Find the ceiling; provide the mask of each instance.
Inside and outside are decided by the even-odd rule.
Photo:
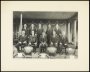
[[[20,14],[22,13],[23,18],[28,19],[68,19],[76,15],[78,13],[76,12],[39,12],[41,11],[34,12],[36,11],[32,12],[33,11],[29,12],[26,12],[14,11],[13,14],[14,19],[19,18],[20,18]]]

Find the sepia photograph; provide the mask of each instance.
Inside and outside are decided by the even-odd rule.
[[[30,11],[13,11],[13,58],[45,58],[54,59],[58,58],[61,59],[74,58],[78,58],[78,12],[53,12],[51,11],[52,12],[45,11],[47,12],[43,11],[44,12],[36,11],[37,12],[33,11],[34,12]]]
[[[89,69],[89,2],[87,1],[2,1],[1,4],[1,71],[88,71]]]

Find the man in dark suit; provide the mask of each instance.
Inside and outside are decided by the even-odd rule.
[[[62,36],[62,43],[64,44],[68,44],[68,40],[67,37]]]
[[[54,29],[57,35],[60,36],[61,36],[61,32],[60,28],[58,24],[57,23]]]
[[[29,39],[29,45],[33,47],[35,49],[32,51],[36,52],[37,44],[37,34],[33,33],[35,32],[33,30],[31,36],[30,34],[28,41]]]
[[[40,45],[39,43],[40,52],[45,52],[47,47],[47,36],[45,32],[42,32],[42,35],[40,37]]]
[[[39,45],[40,50],[41,54],[42,52],[46,52],[47,46],[47,45],[46,41],[42,41]]]
[[[27,44],[27,39],[28,41],[26,34],[25,36],[25,31],[23,30],[21,35],[20,35],[18,39],[18,43],[15,45],[20,53],[21,49],[22,51],[22,47],[23,49]]]
[[[50,43],[53,30],[52,29],[50,24],[48,25],[47,34],[47,41],[49,47],[50,45]]]
[[[59,37],[58,47],[58,51],[57,49],[58,53],[61,53],[62,49],[64,48],[63,43],[63,37],[62,33]]]
[[[66,55],[66,50],[68,46],[68,41],[67,37],[63,36],[62,37],[62,41],[63,47],[62,51],[63,49]]]
[[[38,42],[38,46],[39,48],[40,40],[40,36],[42,35],[43,29],[41,24],[40,22],[37,28],[37,36]]]
[[[58,47],[59,37],[53,29],[53,35],[51,37],[51,43],[50,44],[57,48]]]
[[[45,32],[42,32],[42,35],[40,37],[40,42],[45,41],[47,42],[47,36]]]
[[[35,34],[37,30],[34,24],[31,24],[30,28],[29,29],[29,35],[33,34],[32,33],[33,30]]]
[[[28,38],[29,34],[29,30],[27,24],[24,24],[23,29],[24,31],[25,29],[25,34]]]

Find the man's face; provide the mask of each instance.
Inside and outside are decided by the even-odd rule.
[[[25,35],[25,31],[22,31],[22,36],[24,36]]]
[[[32,31],[32,35],[34,36],[34,31]]]
[[[56,26],[57,29],[59,27],[57,23]]]
[[[28,25],[24,24],[24,28],[28,27],[26,26]]]
[[[48,27],[51,28],[51,25],[49,23]]]
[[[41,28],[41,24],[39,24],[39,28]]]

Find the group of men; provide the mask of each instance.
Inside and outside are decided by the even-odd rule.
[[[62,48],[68,47],[64,44],[68,43],[68,42],[67,38],[63,36],[58,24],[56,24],[53,28],[51,24],[49,24],[48,23],[47,28],[46,30],[43,26],[42,28],[43,25],[42,24],[38,24],[37,28],[34,24],[32,24],[29,26],[26,24],[24,24],[23,27],[21,34],[16,40],[15,37],[16,39],[15,35],[13,38],[14,38],[13,42],[14,40],[14,44],[17,48],[20,53],[21,49],[22,49],[26,46],[32,46],[33,47],[33,51],[36,52],[37,48],[40,48],[40,52],[45,52],[48,46],[49,47],[53,47],[57,48],[57,52],[60,52]]]

